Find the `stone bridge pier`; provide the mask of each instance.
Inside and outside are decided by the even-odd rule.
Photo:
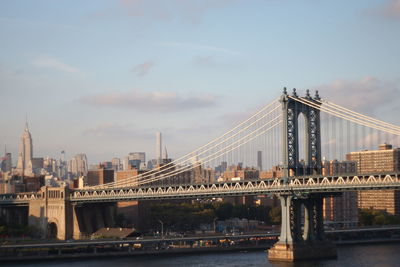
[[[28,224],[36,228],[38,236],[44,239],[56,239],[61,240],[72,239],[78,239],[86,237],[103,227],[113,227],[115,223],[116,203],[99,203],[75,204],[69,200],[69,188],[60,188],[42,187],[40,191],[40,198],[29,201]]]
[[[116,203],[93,203],[91,204],[72,204],[71,215],[71,221],[73,229],[72,236],[71,238],[76,239],[84,238],[95,232],[101,228],[108,227],[115,227]]]
[[[281,204],[281,233],[278,242],[272,248],[268,250],[268,257],[270,261],[292,261],[321,258],[335,258],[337,254],[335,245],[329,241],[325,239],[323,219],[323,195],[311,195],[298,197],[293,195],[280,195],[279,197]]]

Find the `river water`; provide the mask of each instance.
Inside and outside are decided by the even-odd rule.
[[[293,264],[291,263],[270,263],[267,259],[265,251],[237,252],[226,252],[205,254],[193,255],[184,254],[176,256],[171,255],[110,258],[89,259],[75,260],[64,260],[35,262],[31,263],[27,262],[15,264],[2,264],[0,259],[0,266],[17,266],[40,267],[54,266],[61,267],[103,267],[107,266],[116,267],[157,267],[164,266],[168,267],[185,266],[201,267],[212,266],[224,267],[227,266],[244,266],[248,267],[252,266],[303,267],[310,266],[327,267],[338,266],[342,267],[375,266],[383,267],[390,266],[400,266],[400,243],[395,244],[386,244],[342,246],[338,247],[338,258],[333,260],[329,260],[307,261]]]

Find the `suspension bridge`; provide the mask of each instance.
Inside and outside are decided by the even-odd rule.
[[[353,172],[333,175],[327,175],[324,170],[324,162],[332,160],[345,160],[347,155],[353,151],[371,150],[384,142],[400,147],[400,127],[357,112],[319,97],[318,90],[312,97],[307,89],[305,97],[300,97],[294,89],[290,95],[285,88],[282,95],[227,132],[195,150],[171,162],[164,164],[144,173],[110,183],[69,190],[65,188],[43,188],[40,192],[0,195],[0,206],[13,205],[29,205],[29,212],[44,229],[49,222],[54,223],[59,230],[57,236],[61,239],[77,237],[82,230],[82,212],[82,207],[90,203],[92,209],[95,204],[134,200],[157,200],[211,198],[248,195],[276,195],[281,203],[282,215],[281,235],[277,244],[269,250],[269,259],[291,261],[301,259],[323,257],[335,257],[336,249],[324,236],[322,202],[324,197],[347,191],[400,189],[399,170],[384,170],[378,168],[368,173]],[[205,171],[220,168],[223,162],[225,166],[239,165],[243,168],[257,169],[259,173],[277,166],[281,172],[278,176],[267,179],[256,177],[251,179],[211,180],[193,179],[193,173],[200,173],[200,179]]]

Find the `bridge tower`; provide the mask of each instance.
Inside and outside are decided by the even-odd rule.
[[[323,194],[301,194],[294,192],[287,194],[278,194],[281,205],[281,233],[278,241],[268,252],[268,258],[272,261],[291,261],[320,258],[332,258],[337,256],[336,248],[333,244],[325,239],[323,219]],[[311,97],[308,90],[304,98],[299,98],[294,88],[291,96],[288,95],[285,87],[280,100],[282,107],[282,121],[283,125],[282,130],[282,159],[283,177],[289,185],[291,178],[298,176],[313,176],[322,174],[322,168],[320,122],[320,114],[319,110],[297,101],[296,98],[303,99],[318,104],[320,99],[317,90],[314,98]],[[303,114],[305,118],[305,138],[304,142],[305,148],[305,155],[304,162],[300,162],[299,153],[299,134],[298,119],[300,114]]]
[[[282,142],[283,156],[282,160],[284,177],[298,176],[303,175],[316,175],[322,173],[321,166],[321,148],[320,125],[320,111],[317,109],[297,101],[293,98],[298,98],[295,88],[293,91],[292,98],[289,97],[285,87],[280,100],[282,104],[282,120],[283,125],[282,130]],[[305,118],[305,140],[304,138],[305,153],[304,164],[300,163],[299,152],[299,137],[298,120],[300,114],[303,114]],[[317,104],[320,99],[317,90],[314,98],[311,97],[308,90],[304,98],[307,100]]]

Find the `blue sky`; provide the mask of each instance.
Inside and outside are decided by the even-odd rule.
[[[178,157],[224,132],[251,113],[280,95],[283,86],[300,90],[319,89],[320,95],[340,104],[400,125],[398,116],[400,89],[400,0],[356,0],[352,1],[282,0],[157,0],[85,1],[1,0],[0,5],[0,111],[0,144],[6,144],[15,159],[27,113],[34,144],[34,157],[57,156],[64,149],[68,157],[84,151],[92,163],[126,155],[134,151],[145,151],[150,158],[155,155],[155,131],[161,131],[171,157]]]

